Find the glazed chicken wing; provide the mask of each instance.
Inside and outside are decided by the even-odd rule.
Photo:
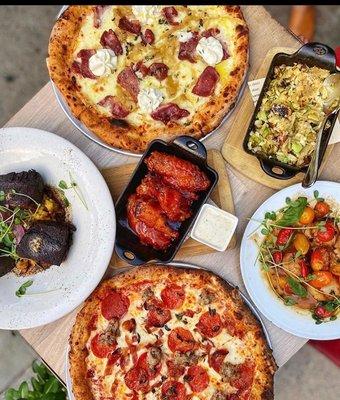
[[[168,154],[154,151],[145,161],[149,170],[150,171],[159,175],[162,177],[163,181],[181,191],[196,192],[207,190],[211,184],[205,173],[201,171],[198,167],[190,162]]]
[[[160,250],[164,250],[171,244],[172,238],[165,235],[153,227],[148,226],[145,222],[141,221],[136,215],[136,206],[138,201],[138,197],[134,194],[129,197],[128,202],[127,210],[128,222],[130,227],[138,236],[143,244],[150,245],[156,249]]]
[[[143,179],[141,184],[138,186],[136,191],[139,196],[142,196],[157,199],[162,210],[171,221],[183,221],[191,216],[190,207],[192,200],[186,197],[177,190],[169,186],[163,184],[160,179],[149,174]]]

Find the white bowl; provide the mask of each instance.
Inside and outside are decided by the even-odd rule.
[[[250,236],[259,225],[255,220],[263,220],[264,216],[267,211],[276,211],[284,206],[286,197],[295,198],[302,194],[311,200],[313,197],[313,191],[318,190],[321,197],[335,201],[340,202],[340,184],[335,182],[323,181],[319,181],[315,185],[308,189],[303,189],[301,184],[296,184],[286,188],[276,193],[268,199],[256,210],[247,226],[242,239],[240,257],[241,272],[247,290],[252,300],[265,317],[280,328],[294,335],[305,338],[320,340],[328,340],[340,338],[340,319],[316,325],[310,313],[305,313],[297,311],[294,307],[285,306],[272,291],[260,270],[260,266],[258,260],[258,248],[254,240]],[[258,235],[260,241],[263,237],[259,229]]]

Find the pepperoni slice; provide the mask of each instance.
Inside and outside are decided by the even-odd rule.
[[[219,314],[214,310],[211,310],[201,315],[198,323],[196,326],[197,328],[203,336],[211,338],[217,336],[222,330],[222,321]]]
[[[119,348],[113,352],[113,353],[109,355],[107,365],[110,366],[115,364],[119,362],[121,357],[122,357],[122,350]]]
[[[139,92],[139,83],[138,79],[133,70],[132,67],[127,67],[124,69],[118,74],[117,79],[118,84],[124,88],[134,99],[137,99],[137,96]]]
[[[247,361],[244,363],[239,365],[237,371],[236,377],[231,379],[230,384],[238,389],[239,389],[240,392],[244,392],[248,390],[252,384],[254,377],[254,373],[255,365],[251,361]]]
[[[157,306],[152,306],[150,310],[148,311],[147,320],[147,326],[150,327],[163,327],[171,318],[171,314],[170,310],[162,308],[163,307]]]
[[[167,78],[169,68],[163,63],[153,63],[149,68],[149,75],[151,75],[153,76],[160,81],[161,81]]]
[[[198,365],[194,365],[189,368],[187,374],[184,379],[188,382],[190,387],[193,392],[201,392],[207,388],[209,384],[209,377],[207,371],[202,367]]]
[[[185,299],[185,293],[182,287],[176,284],[172,284],[168,285],[162,290],[161,295],[162,300],[165,306],[166,307],[170,309],[175,309],[181,307]]]
[[[191,62],[191,63],[195,63],[196,61],[195,55],[196,51],[196,47],[198,43],[199,39],[199,37],[198,32],[192,32],[192,37],[188,40],[185,42],[180,42],[178,57],[181,60],[187,60]]]
[[[172,381],[167,381],[163,384],[162,389],[162,400],[186,400],[186,392],[185,387],[182,383],[175,381],[170,380]]]
[[[94,355],[99,358],[106,358],[110,353],[114,351],[116,346],[115,344],[109,345],[103,341],[102,341],[99,333],[95,335],[91,341],[91,350]]]
[[[150,379],[154,379],[160,372],[162,366],[161,361],[161,351],[158,347],[153,347],[141,355],[138,360],[136,366],[137,368],[141,368],[148,372],[149,378]],[[156,354],[155,349],[159,349],[159,353],[157,352]]]
[[[181,327],[180,327],[173,329],[169,335],[168,340],[168,345],[171,351],[173,352],[177,351],[185,353],[185,352],[194,350],[195,349],[197,345],[190,331]]]
[[[166,363],[169,376],[173,378],[178,379],[183,375],[185,371],[185,367],[183,365],[177,364],[173,361],[172,360],[168,360]]]
[[[108,48],[112,50],[117,56],[123,54],[123,49],[120,41],[115,32],[111,29],[107,30],[109,31],[104,31],[102,35],[100,40],[100,44],[105,48]]]
[[[167,7],[164,7],[162,10],[164,16],[167,21],[170,25],[178,25],[179,23],[180,22],[176,22],[176,18],[178,15],[178,13],[175,7],[171,6]]]
[[[129,19],[125,16],[121,18],[120,19],[118,25],[120,29],[124,30],[137,35],[140,33],[141,29],[141,25],[139,21],[137,20],[127,20]]]
[[[134,367],[128,371],[125,376],[124,380],[129,389],[136,391],[140,391],[144,393],[145,393],[150,390],[149,389],[149,378],[148,373],[145,369],[138,367]]]
[[[213,66],[209,66],[204,69],[204,70],[198,79],[198,80],[192,90],[193,93],[199,96],[206,97],[212,95],[215,89],[216,84],[219,79],[219,75]]]
[[[113,318],[120,318],[125,315],[128,310],[130,303],[129,299],[125,296],[118,292],[114,291],[104,298],[101,303],[101,312],[105,319],[109,320]]]
[[[209,364],[216,372],[220,373],[222,365],[226,356],[228,353],[229,352],[225,349],[219,349],[221,350],[217,350],[211,355],[209,355]]]
[[[129,112],[114,96],[108,95],[97,104],[104,107],[105,107],[109,109],[112,116],[119,119],[121,118],[125,118],[129,113]]]
[[[155,40],[155,37],[153,31],[149,29],[146,29],[144,33],[141,34],[141,37],[143,44],[147,45],[148,44],[153,44]]]
[[[166,125],[171,121],[180,119],[186,117],[190,114],[187,110],[183,109],[182,109],[176,104],[172,103],[168,103],[160,106],[151,113],[151,116],[153,119],[161,121]]]

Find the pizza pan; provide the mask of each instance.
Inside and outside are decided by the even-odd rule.
[[[303,45],[299,50],[292,54],[279,53],[274,56],[270,66],[266,77],[258,100],[248,128],[244,139],[243,146],[244,150],[258,159],[264,172],[271,177],[282,180],[290,179],[300,172],[304,173],[308,170],[308,165],[298,167],[287,164],[271,158],[264,154],[256,153],[248,149],[248,144],[251,132],[254,128],[256,117],[259,111],[264,97],[268,89],[270,83],[274,76],[275,67],[282,65],[286,65],[290,66],[296,63],[302,63],[311,66],[316,66],[327,70],[331,73],[337,73],[335,52],[329,47],[323,44],[314,42]],[[328,117],[328,122],[322,134],[320,165],[322,161],[338,115],[338,113]]]
[[[117,232],[115,248],[117,253],[120,258],[131,265],[141,265],[150,261],[157,261],[165,263],[170,262],[173,258],[186,238],[198,214],[201,207],[208,199],[218,180],[218,175],[216,171],[207,165],[207,153],[203,144],[190,136],[181,136],[168,143],[158,139],[152,141],[137,166],[128,184],[116,203],[117,223]],[[137,187],[148,172],[147,167],[143,160],[155,151],[158,151],[176,156],[189,161],[200,168],[208,177],[211,183],[210,188],[200,193],[198,199],[194,201],[191,207],[192,213],[191,217],[182,222],[178,230],[179,234],[179,238],[175,241],[164,251],[160,251],[141,243],[137,235],[128,227],[126,208],[129,196],[134,193]]]
[[[106,143],[98,136],[92,132],[79,120],[73,115],[67,103],[64,98],[51,79],[50,78],[51,85],[56,98],[59,105],[67,117],[74,126],[88,138],[94,142],[107,149],[115,152],[120,154],[135,157],[142,157],[143,153],[136,153],[126,150],[121,149],[110,145]],[[238,102],[242,96],[246,85],[248,70],[247,70],[244,75],[242,84],[235,100],[228,112],[225,115],[217,127],[200,139],[201,142],[207,139],[215,133],[229,118],[236,107]],[[58,19],[63,12],[67,9],[68,5],[64,5],[60,10],[57,16]],[[249,58],[249,50],[248,52],[248,60]]]
[[[259,312],[252,302],[241,292],[239,288],[232,283],[226,279],[215,273],[206,268],[189,263],[177,261],[175,262],[171,262],[165,265],[172,266],[177,268],[200,269],[205,270],[212,273],[216,275],[229,285],[234,288],[238,290],[242,299],[250,309],[253,314],[257,319],[260,323],[269,348],[273,350],[272,344],[269,333],[263,321]],[[67,391],[68,391],[69,400],[75,400],[73,395],[71,378],[69,370],[69,354],[70,348],[68,345],[66,353],[65,371]],[[111,278],[115,276],[132,270],[134,267],[128,266],[130,267],[126,267],[114,270],[112,274],[109,274]],[[152,263],[158,265],[164,265],[163,263]]]

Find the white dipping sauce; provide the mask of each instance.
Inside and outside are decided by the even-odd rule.
[[[195,239],[203,243],[220,251],[224,251],[227,247],[237,226],[238,220],[235,216],[209,204],[205,204],[202,208],[199,216],[194,225],[191,236]]]

